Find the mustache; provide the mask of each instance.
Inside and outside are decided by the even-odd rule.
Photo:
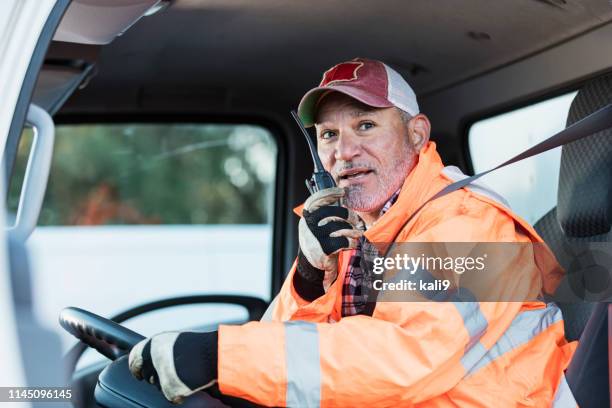
[[[365,169],[371,171],[376,172],[376,167],[368,163],[362,162],[364,163],[354,162],[343,162],[335,165],[332,169],[332,173],[336,178],[342,171],[349,170],[355,168]]]

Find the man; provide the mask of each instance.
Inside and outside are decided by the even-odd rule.
[[[336,65],[324,73],[320,86],[306,93],[297,111],[306,126],[316,126],[318,153],[339,187],[315,192],[296,212],[300,213],[298,257],[264,321],[237,326],[220,326],[218,333],[163,333],[139,343],[130,354],[130,370],[137,376],[158,384],[168,399],[178,401],[185,396],[218,382],[221,392],[268,406],[494,406],[498,407],[576,405],[563,376],[576,345],[566,343],[559,308],[536,301],[513,302],[379,302],[368,286],[372,274],[363,259],[374,243],[413,242],[498,242],[531,243],[542,242],[531,226],[511,212],[500,197],[480,186],[459,190],[432,201],[427,200],[459,176],[455,169],[443,167],[434,143],[429,141],[430,121],[420,111],[413,91],[398,73],[379,61],[357,59]],[[536,253],[515,252],[506,262],[516,267],[507,284],[527,282],[529,289],[554,291],[557,263],[544,245]]]

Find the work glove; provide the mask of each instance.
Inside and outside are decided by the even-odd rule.
[[[145,380],[157,386],[168,400],[174,403],[181,403],[184,398],[196,392],[210,387],[217,382],[217,331],[204,333],[188,332],[165,332],[143,340],[136,344],[132,349],[129,355],[129,369],[133,376],[140,380]]]
[[[337,205],[345,194],[345,190],[337,187],[320,190],[306,200],[298,226],[299,234],[299,246],[297,268],[300,280],[316,284],[321,283],[325,292],[336,278],[338,271],[338,253],[344,249],[355,248],[365,229],[365,224],[355,212],[345,207]]]

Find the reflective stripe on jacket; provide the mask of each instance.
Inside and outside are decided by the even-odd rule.
[[[268,406],[310,407],[321,406],[507,407],[576,406],[563,375],[577,343],[566,343],[561,312],[555,305],[536,302],[460,302],[454,303],[378,302],[372,316],[341,317],[342,285],[352,251],[346,250],[339,255],[339,276],[325,294],[311,303],[301,299],[292,286],[294,264],[273,305],[269,321],[253,322],[240,326],[219,326],[218,370],[220,391]],[[405,221],[427,199],[453,181],[444,171],[434,143],[430,142],[420,153],[418,164],[406,179],[397,202],[365,233],[370,242],[387,242],[397,235],[398,242],[543,242],[534,229],[503,205],[477,190],[462,189],[429,203],[405,226]],[[536,289],[552,293],[563,274],[550,251],[542,245],[537,254],[518,251],[508,265],[522,265],[520,273],[508,274],[509,279],[528,279]]]

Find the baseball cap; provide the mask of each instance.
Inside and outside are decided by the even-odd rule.
[[[415,93],[408,83],[403,79],[401,75],[387,65],[380,61],[361,58],[356,58],[350,61],[340,63],[325,71],[319,86],[312,89],[303,96],[298,107],[298,114],[305,127],[313,126],[318,104],[324,95],[333,90],[349,96],[369,106],[382,108],[395,106],[413,116],[419,113],[419,109]]]

